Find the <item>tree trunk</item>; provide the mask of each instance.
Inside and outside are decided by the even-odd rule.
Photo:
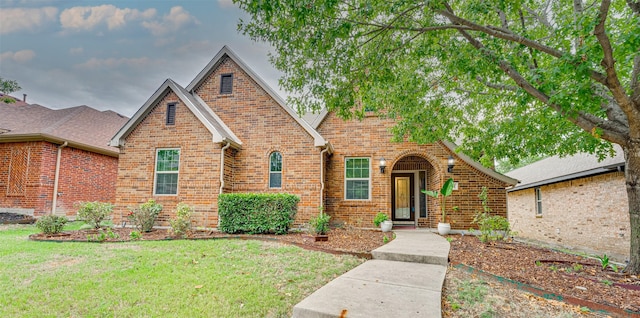
[[[625,171],[625,175],[629,209],[630,223],[630,261],[624,272],[635,274],[640,274],[640,140],[630,140],[626,148],[624,146],[624,152],[626,164]]]

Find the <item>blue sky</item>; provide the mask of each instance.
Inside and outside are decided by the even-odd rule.
[[[236,30],[239,18],[249,18],[229,0],[145,1],[92,1],[0,0],[0,77],[19,81],[22,90],[12,94],[21,98],[23,93],[27,94],[27,102],[57,109],[81,105],[87,105],[100,110],[110,109],[130,117],[168,77],[185,87],[223,46],[227,45],[275,90],[283,95],[276,84],[280,74],[268,62],[269,45],[254,42]]]

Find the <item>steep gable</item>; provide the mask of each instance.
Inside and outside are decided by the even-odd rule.
[[[144,119],[153,109],[156,104],[165,96],[167,92],[173,92],[207,129],[212,135],[213,142],[229,142],[236,148],[240,148],[242,143],[235,135],[210,108],[204,105],[202,100],[190,94],[183,88],[172,80],[168,78],[135,114],[120,130],[110,141],[110,145],[116,147],[123,145],[125,139]]]
[[[194,96],[201,96],[202,87],[207,81],[211,81],[212,76],[227,59],[230,59],[238,69],[256,84],[258,88],[265,92],[275,103],[279,107],[289,116],[293,119],[295,123],[299,126],[309,135],[314,139],[314,146],[321,147],[327,144],[325,140],[311,125],[299,117],[293,109],[285,105],[285,102],[255,73],[230,49],[225,45],[187,87],[186,90],[194,94]],[[213,101],[205,97],[206,102],[210,103]],[[217,92],[220,92],[220,86],[218,86]],[[209,105],[214,107],[216,105]]]

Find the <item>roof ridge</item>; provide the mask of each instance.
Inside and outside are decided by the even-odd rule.
[[[81,113],[85,109],[89,107],[85,105],[82,106],[76,106],[68,108],[55,110],[51,109],[50,110],[55,112],[67,110],[73,110],[59,120],[58,121],[42,130],[43,133],[50,133],[55,129],[59,127],[73,118],[79,113]]]

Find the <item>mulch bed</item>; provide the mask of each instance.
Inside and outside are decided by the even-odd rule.
[[[384,233],[374,230],[336,228],[328,232],[328,241],[316,242],[313,236],[306,233],[292,233],[285,235],[259,235],[227,234],[216,231],[194,231],[188,235],[186,239],[226,239],[230,238],[241,239],[253,239],[269,241],[279,241],[296,245],[309,249],[341,254],[352,254],[360,257],[371,258],[370,252],[384,244],[384,236],[388,236],[389,242],[394,238],[392,233]],[[130,235],[134,228],[114,228],[110,230],[116,235],[108,235],[108,230],[87,230],[69,231],[54,235],[47,235],[40,233],[31,235],[30,238],[34,240],[56,241],[109,242],[124,242],[132,240]],[[141,241],[181,239],[172,235],[169,230],[161,229],[154,229],[150,232],[142,234]],[[100,233],[105,233],[101,238]]]
[[[31,224],[35,222],[35,218],[31,216],[12,213],[7,213],[3,212],[1,213],[0,214],[0,224]]]
[[[478,270],[534,287],[555,294],[555,298],[574,298],[621,309],[627,313],[640,315],[640,280],[638,276],[615,272],[610,268],[603,270],[599,260],[565,253],[517,242],[498,242],[490,244],[481,243],[476,237],[468,236],[450,235],[453,240],[451,244],[450,259],[452,265],[464,264]]]

